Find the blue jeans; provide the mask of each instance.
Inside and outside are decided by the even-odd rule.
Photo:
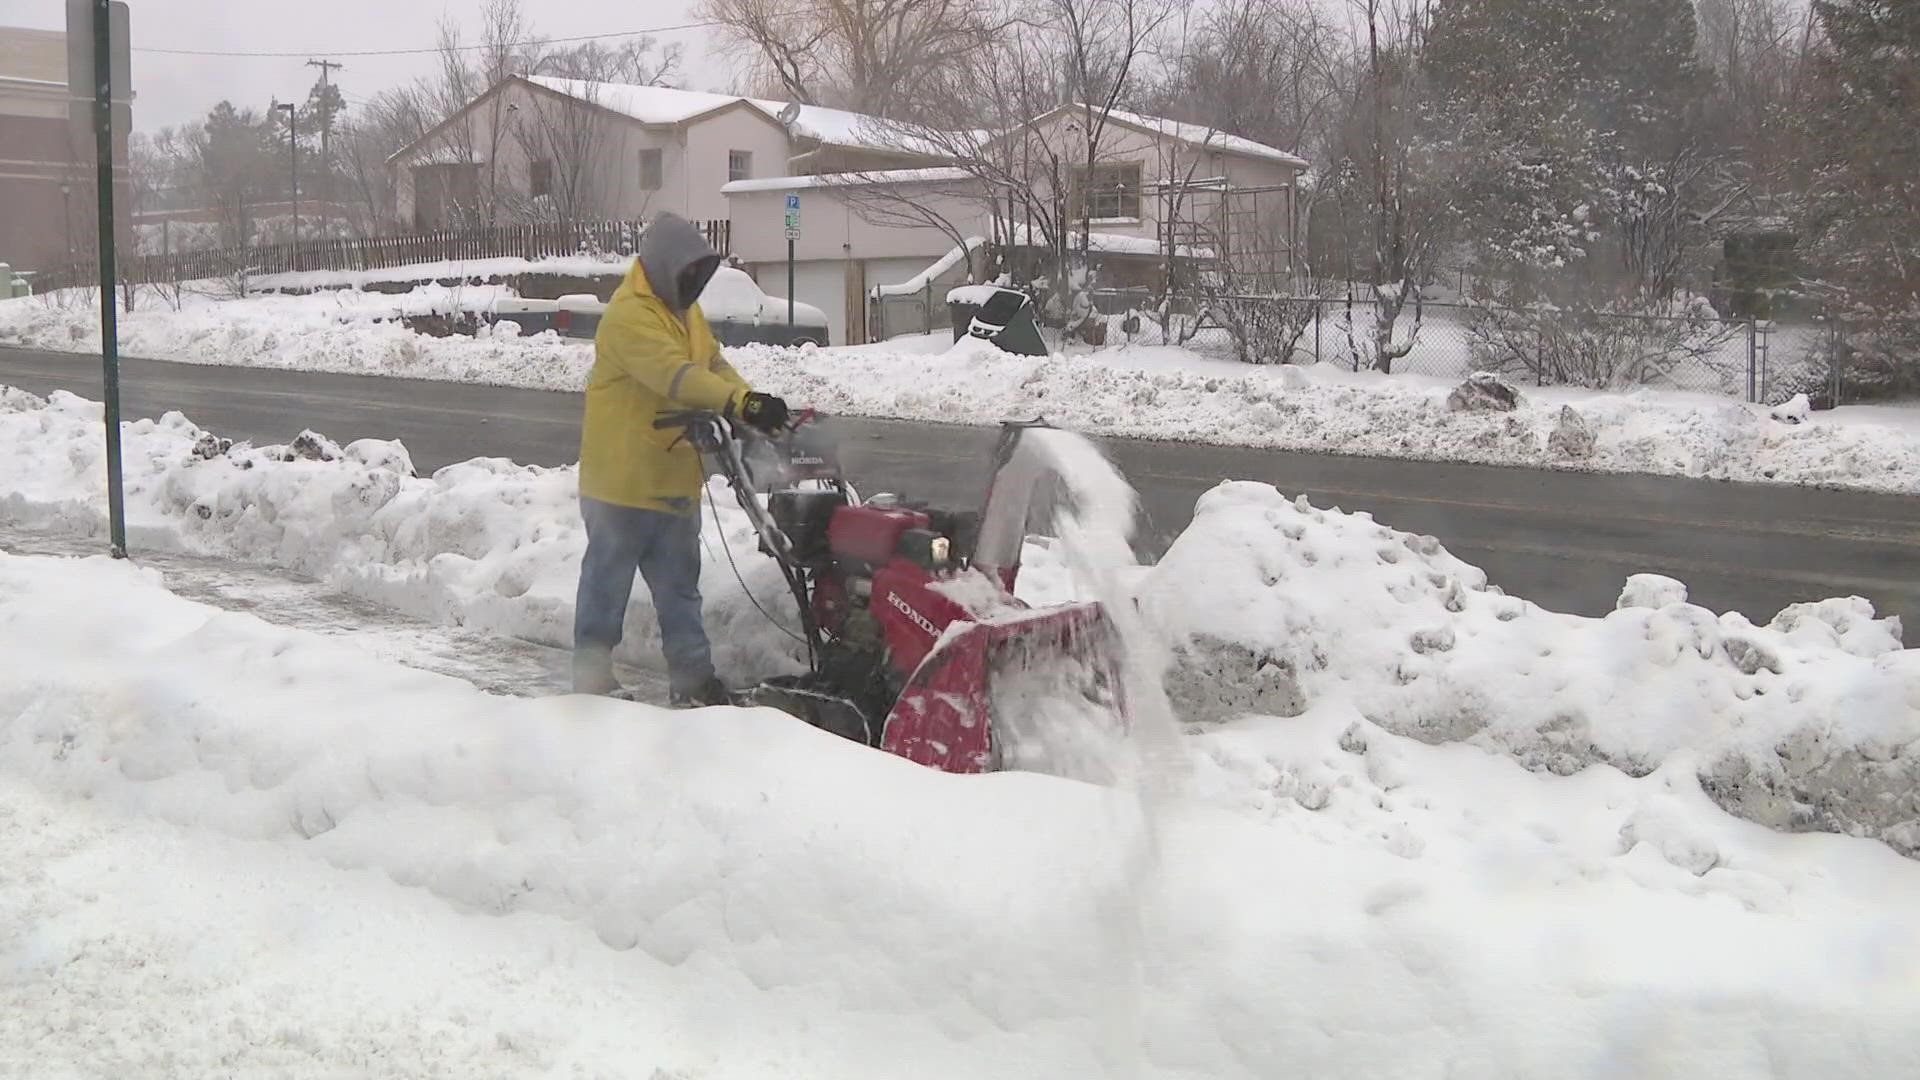
[[[577,592],[574,634],[574,691],[607,694],[618,688],[612,673],[611,654],[620,641],[636,569],[644,580],[654,601],[672,692],[689,695],[703,689],[715,676],[709,640],[704,629],[700,590],[700,520],[697,512],[686,515],[620,506],[582,497],[580,502],[588,539]]]

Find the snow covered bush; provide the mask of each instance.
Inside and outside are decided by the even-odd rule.
[[[1596,389],[1619,389],[1673,382],[1677,372],[1690,363],[1708,369],[1727,392],[1744,383],[1746,372],[1726,370],[1714,360],[1719,349],[1736,334],[1737,324],[1722,321],[1702,299],[1667,304],[1616,308],[1574,307],[1545,304],[1514,307],[1481,304],[1473,308],[1468,330],[1479,362],[1497,371],[1530,376],[1537,384],[1581,386]]]
[[[1310,331],[1317,316],[1318,301],[1264,296],[1249,296],[1227,294],[1209,298],[1208,309],[1226,332],[1232,344],[1235,359],[1246,364],[1287,364],[1300,359],[1295,351],[1303,337]]]

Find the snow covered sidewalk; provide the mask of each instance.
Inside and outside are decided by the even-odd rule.
[[[518,696],[544,696],[567,691],[571,675],[566,653],[561,649],[402,614],[384,606],[349,596],[323,583],[263,563],[144,549],[135,558],[141,566],[160,571],[169,592],[227,611],[249,613],[276,624],[303,629],[324,636],[345,638],[377,658],[460,678],[490,692]],[[86,558],[103,552],[102,538],[52,531],[21,531],[0,522],[0,553]],[[629,670],[625,673],[649,701],[667,702],[666,681]]]
[[[577,510],[576,472],[481,458],[447,467],[431,478],[416,477],[404,446],[366,439],[343,448],[316,434],[281,447],[230,446],[175,413],[124,425],[124,455],[130,543],[137,549],[211,556],[273,566],[318,580],[338,592],[420,619],[552,647],[569,647],[578,565],[586,541]],[[47,401],[0,386],[0,519],[33,529],[90,537],[104,532],[104,461],[98,404],[61,393]],[[753,593],[775,612],[784,589],[775,566],[756,552],[751,526],[722,488],[717,514],[707,516],[704,590],[720,600],[708,615],[720,662],[744,679],[789,669],[796,663],[792,639],[749,603],[721,549],[731,552]],[[629,666],[657,662],[657,627],[643,599],[637,599],[621,660]]]
[[[1061,426],[1092,434],[1388,457],[1798,484],[1920,494],[1920,406],[1853,406],[1813,414],[1797,424],[1774,421],[1764,408],[1710,395],[1657,390],[1617,393],[1552,388],[1526,389],[1519,409],[1508,413],[1452,413],[1445,402],[1455,382],[1428,377],[1351,372],[1332,367],[1252,367],[1168,347],[1115,348],[1042,358],[1016,357],[967,342],[952,348],[937,336],[847,348],[729,350],[734,363],[760,388],[840,414],[983,424],[1042,415]],[[544,334],[521,339],[508,328],[478,337],[429,338],[382,319],[395,311],[482,307],[500,295],[503,286],[427,287],[403,297],[346,291],[221,301],[190,295],[179,312],[151,300],[121,318],[121,349],[128,355],[187,362],[411,377],[568,391],[584,385],[592,344]],[[66,293],[0,303],[0,345],[97,351],[99,322],[93,308]]]
[[[1248,717],[1190,736],[1189,794],[1164,802],[1041,776],[946,777],[844,742],[766,710],[671,713],[601,699],[508,700],[375,660],[345,645],[168,596],[151,573],[122,563],[0,557],[0,1063],[48,1074],[283,1070],[287,1076],[575,1074],[671,1077],[1204,1077],[1619,1074],[1641,1077],[1888,1077],[1920,1071],[1919,867],[1866,840],[1776,834],[1719,812],[1677,759],[1636,780],[1605,766],[1559,778],[1465,745],[1431,746],[1386,732],[1332,701],[1291,719]]]

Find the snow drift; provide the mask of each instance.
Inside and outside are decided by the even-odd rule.
[[[1678,762],[1636,779],[1603,767],[1569,778],[1533,772],[1469,746],[1432,746],[1391,734],[1331,702],[1290,720],[1248,718],[1191,738],[1204,800],[1146,804],[1105,788],[1029,775],[943,776],[844,742],[769,711],[673,713],[602,699],[501,700],[454,680],[382,665],[343,645],[182,601],[125,563],[0,558],[0,777],[123,819],[256,846],[269,867],[295,860],[392,882],[467,915],[460,925],[423,924],[432,941],[457,932],[490,951],[511,934],[552,945],[486,954],[496,992],[412,1035],[359,1014],[382,1005],[337,997],[363,973],[314,974],[301,993],[326,1004],[272,1023],[252,1012],[204,1028],[199,1010],[97,1008],[99,995],[212,963],[271,964],[274,951],[221,959],[225,933],[163,964],[115,946],[124,930],[42,922],[0,940],[0,1035],[33,1041],[38,1069],[201,1072],[271,1063],[305,1073],[573,1069],[592,1073],[632,1069],[605,1049],[620,1015],[585,1008],[570,1025],[548,1003],[656,986],[685,1076],[1197,1077],[1630,1074],[1641,1077],[1880,1077],[1915,1073],[1920,868],[1862,840],[1782,836],[1721,814]],[[85,906],[72,872],[41,879],[39,908]],[[166,888],[154,902],[194,904],[203,893]],[[491,1045],[474,1035],[519,1014]]]

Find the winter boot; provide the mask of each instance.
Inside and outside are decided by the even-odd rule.
[[[620,689],[620,685],[614,673],[610,650],[590,646],[576,649],[572,656],[572,691],[577,694],[604,695],[612,694]]]
[[[712,678],[696,690],[690,691],[674,690],[670,696],[670,706],[677,709],[688,709],[733,704],[733,695],[718,678]]]

